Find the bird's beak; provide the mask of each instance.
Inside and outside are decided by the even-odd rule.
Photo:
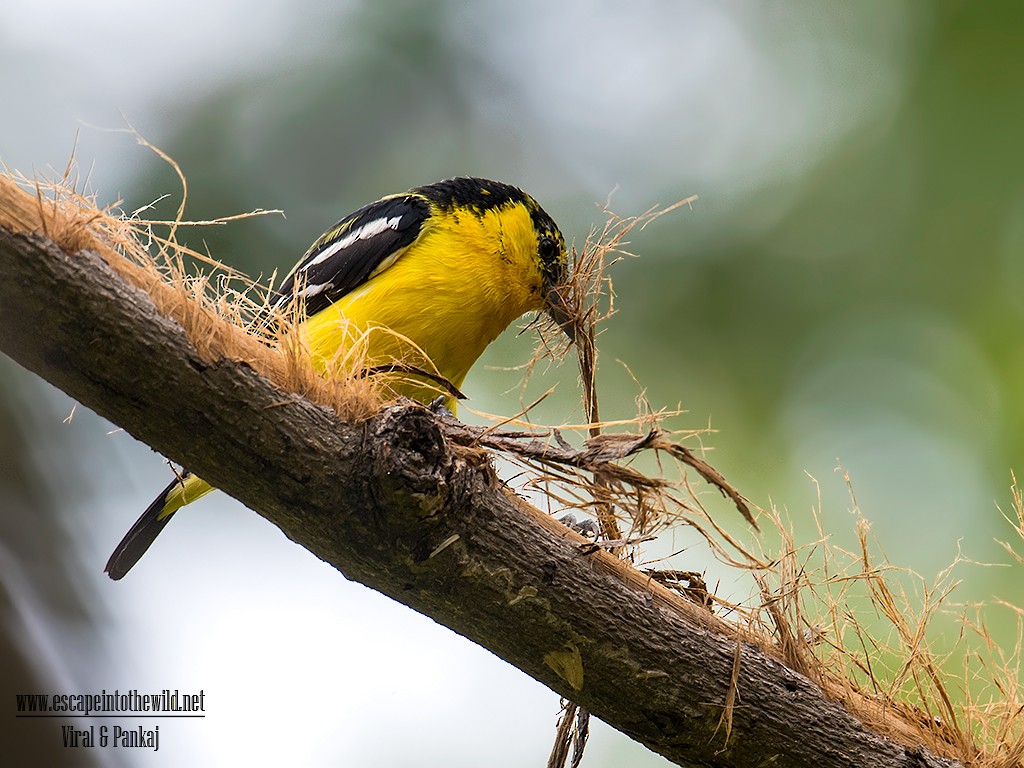
[[[547,295],[547,310],[549,314],[555,322],[565,333],[569,339],[571,344],[576,343],[576,327],[573,314],[569,305],[561,293],[558,288],[552,288]]]

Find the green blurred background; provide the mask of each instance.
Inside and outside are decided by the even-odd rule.
[[[686,408],[675,428],[713,427],[711,461],[757,503],[785,508],[803,542],[812,539],[819,483],[826,528],[842,546],[853,542],[852,502],[837,466],[849,471],[858,503],[891,561],[931,577],[960,553],[980,563],[1003,562],[1011,470],[1024,471],[1024,353],[1017,341],[1024,308],[1024,6],[1018,2],[703,3],[291,2],[53,2],[0,7],[1,161],[30,174],[64,167],[79,131],[77,161],[101,201],[133,210],[179,188],[170,170],[120,129],[129,124],[176,159],[189,179],[189,219],[278,207],[287,213],[198,232],[191,243],[253,275],[288,266],[337,217],[379,196],[460,173],[516,182],[537,197],[577,245],[604,219],[595,202],[629,215],[697,193],[699,201],[634,235],[630,249],[642,256],[616,269],[617,311],[601,340],[604,417],[630,416],[641,385],[651,405]],[[170,475],[159,456],[80,407],[61,394],[3,357],[0,361],[1,738],[24,758],[57,764],[538,765],[546,759],[559,703],[554,695],[474,645],[332,572],[233,500],[214,497],[173,525],[129,579],[114,585],[101,574],[110,549]],[[15,720],[11,693],[132,689],[205,689],[210,712],[204,721],[167,721],[158,754],[62,749],[57,721]],[[514,366],[529,358],[533,336],[510,333],[494,345],[466,383],[471,407],[494,413],[514,413],[523,396]],[[1024,600],[1014,570],[966,566],[954,600]],[[586,765],[660,765],[665,761],[598,724]],[[563,365],[530,386],[559,388],[538,418],[577,420],[574,370]],[[697,556],[678,562],[742,592],[733,575]],[[303,648],[302,661],[280,664],[281,646]],[[991,617],[996,637],[1013,637],[1005,615]]]

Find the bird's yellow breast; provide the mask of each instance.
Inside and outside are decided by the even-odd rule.
[[[537,236],[528,211],[522,206],[511,205],[483,211],[435,211],[415,242],[391,265],[304,323],[306,338],[316,367],[329,376],[353,348],[359,348],[364,368],[400,364],[434,372],[460,388],[468,372],[484,350],[517,316],[543,307],[543,281],[537,254]],[[438,390],[408,381],[394,387],[398,393],[424,401],[432,399]]]

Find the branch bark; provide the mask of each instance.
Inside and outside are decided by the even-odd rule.
[[[277,525],[284,534],[346,575],[427,615],[486,648],[670,760],[689,766],[953,766],[921,749],[909,749],[870,731],[809,681],[744,641],[727,625],[603,552],[581,547],[585,541],[506,491],[486,460],[452,445],[444,423],[419,405],[396,405],[357,425],[341,423],[330,410],[276,388],[243,363],[231,360],[203,361],[176,323],[160,315],[146,293],[122,280],[99,255],[85,250],[70,256],[42,236],[15,234],[0,226],[0,350],[170,458],[185,465]],[[734,678],[736,702],[729,739],[721,719]]]

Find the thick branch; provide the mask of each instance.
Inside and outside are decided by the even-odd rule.
[[[76,399],[258,511],[292,539],[345,574],[452,628],[671,760],[690,766],[913,766],[949,764],[918,750],[909,750],[869,731],[807,680],[750,645],[724,624],[603,553],[580,549],[581,539],[508,494],[481,455],[454,448],[437,419],[418,405],[393,405],[360,426],[341,423],[330,410],[276,389],[241,362],[203,362],[176,323],[159,315],[146,293],[125,283],[100,257],[88,251],[69,256],[43,237],[17,235],[0,228],[0,349]],[[729,742],[721,719],[735,672],[737,693]]]

